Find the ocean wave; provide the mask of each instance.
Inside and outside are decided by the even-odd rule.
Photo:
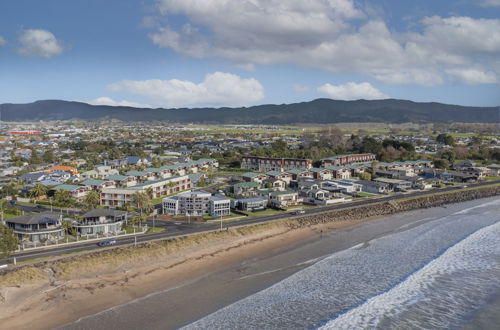
[[[498,277],[478,276],[483,273],[499,274],[500,268],[498,261],[500,257],[500,245],[498,241],[500,234],[500,222],[479,230],[447,250],[443,254],[409,277],[403,282],[386,292],[371,298],[363,304],[339,316],[319,329],[325,330],[336,329],[346,329],[373,328],[380,327],[384,321],[383,328],[401,328],[405,326],[417,327],[448,328],[452,322],[457,320],[457,314],[466,313],[473,307],[470,303],[478,303],[478,299],[469,299],[468,294],[479,295],[488,292],[493,287],[499,290]],[[419,316],[409,320],[396,317],[419,303],[421,304],[414,309],[419,312]],[[440,315],[430,315],[422,312],[431,312],[440,309]]]

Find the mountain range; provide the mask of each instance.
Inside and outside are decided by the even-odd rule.
[[[493,123],[500,121],[500,107],[476,107],[453,105],[437,103],[421,103],[397,99],[343,101],[328,99],[317,99],[312,101],[299,103],[275,105],[260,105],[248,107],[230,108],[200,108],[154,109],[117,106],[91,105],[86,103],[60,100],[44,100],[26,104],[14,104],[6,103],[0,105],[1,121],[26,121],[75,120],[96,121],[116,119],[126,122],[139,121],[163,121],[179,123],[232,124],[280,124],[359,122],[374,122],[397,123],[410,122],[421,123],[438,122]]]

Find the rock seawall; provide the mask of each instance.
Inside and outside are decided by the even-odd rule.
[[[500,195],[500,185],[496,185],[477,188],[473,188],[434,194],[426,196],[418,196],[400,200],[376,203],[368,205],[339,210],[325,212],[317,214],[305,216],[288,221],[289,226],[293,228],[298,228],[335,221],[352,221],[372,217],[384,216],[402,212],[425,208],[436,207],[444,205]]]

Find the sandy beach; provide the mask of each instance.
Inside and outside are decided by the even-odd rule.
[[[190,323],[225,306],[261,290],[312,264],[322,257],[395,232],[405,230],[448,214],[483,203],[493,198],[472,201],[441,207],[418,210],[381,218],[365,219],[361,221],[336,222],[293,230],[281,228],[258,232],[229,241],[219,241],[176,252],[167,261],[123,267],[119,272],[107,272],[102,269],[94,271],[88,269],[79,276],[69,279],[59,278],[53,279],[52,283],[42,282],[20,287],[11,286],[2,288],[3,299],[0,317],[3,327],[47,329],[61,326],[65,329],[109,329],[111,318],[114,328],[135,329],[141,324],[148,329],[173,329]],[[120,318],[113,319],[111,311],[120,309]],[[147,303],[147,308],[136,308]]]

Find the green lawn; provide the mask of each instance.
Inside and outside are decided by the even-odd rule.
[[[369,197],[377,195],[375,194],[365,192],[358,192],[357,191],[356,196],[361,197]]]
[[[154,228],[150,227],[150,229],[149,227],[147,233],[155,233],[162,232],[166,230],[165,228],[160,228],[156,227]]]
[[[273,209],[266,209],[268,210],[253,212],[252,212],[247,213],[251,216],[262,216],[274,214],[279,213],[283,213],[284,211],[277,210]]]

